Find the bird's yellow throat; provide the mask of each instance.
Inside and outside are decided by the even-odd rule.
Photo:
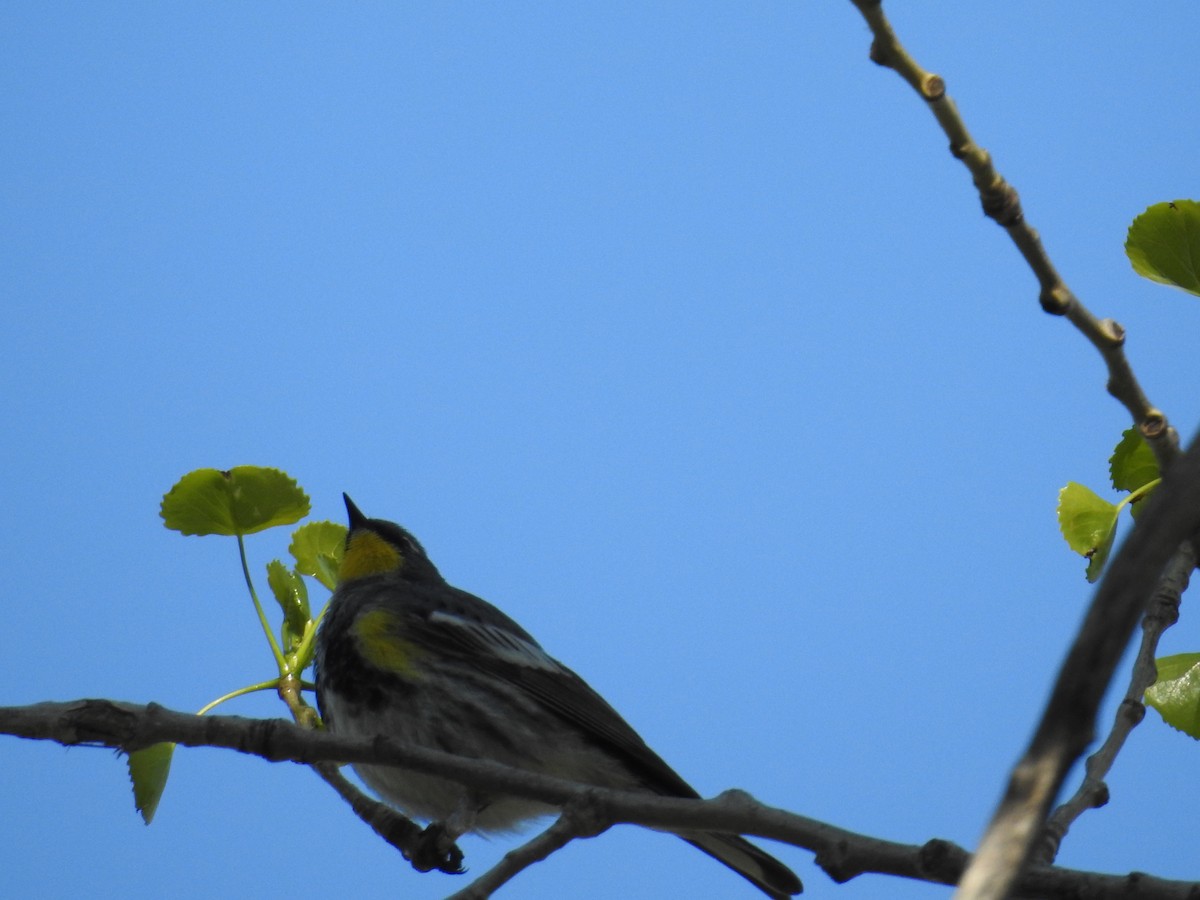
[[[339,583],[370,575],[399,570],[405,561],[398,549],[374,532],[366,529],[357,529],[350,534],[339,571]]]

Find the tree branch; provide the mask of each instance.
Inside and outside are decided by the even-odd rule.
[[[901,44],[882,9],[882,0],[852,0],[874,34],[869,57],[879,65],[893,69],[924,99],[950,142],[950,153],[967,167],[978,190],[984,213],[1005,229],[1039,282],[1039,302],[1045,312],[1066,317],[1100,352],[1108,371],[1107,391],[1124,405],[1158,460],[1163,473],[1179,454],[1179,437],[1162,412],[1151,405],[1131,369],[1123,349],[1126,331],[1113,319],[1097,319],[1066,285],[1047,254],[1036,231],[1026,221],[1018,193],[996,170],[990,153],[974,141],[939,75],[924,70]]]
[[[508,853],[494,866],[466,888],[451,895],[447,900],[483,900],[530,866],[543,860],[575,839],[595,836],[604,832],[612,823],[600,814],[599,805],[591,802],[576,802],[567,806],[557,820],[546,830]]]
[[[1170,561],[1142,621],[1142,638],[1131,674],[1130,684],[1114,718],[1113,726],[1103,745],[1086,760],[1085,777],[1074,795],[1054,811],[1047,823],[1033,857],[1039,863],[1048,864],[1053,861],[1070,826],[1085,810],[1105,805],[1110,797],[1105,779],[1128,736],[1145,716],[1144,692],[1155,682],[1157,675],[1155,660],[1158,643],[1163,633],[1178,620],[1181,599],[1197,561],[1192,544],[1184,543]]]
[[[1059,674],[1046,707],[1030,745],[1014,769],[1005,794],[981,842],[976,858],[963,878],[957,896],[969,900],[1006,898],[1028,859],[1068,770],[1093,738],[1097,710],[1129,638],[1170,557],[1200,528],[1200,439],[1196,439],[1188,452],[1172,466],[1106,573]],[[1194,565],[1194,550],[1186,550]]]
[[[838,883],[865,873],[886,874],[943,884],[955,884],[967,865],[967,853],[948,841],[932,840],[921,846],[901,844],[864,835],[761,804],[742,791],[728,791],[713,800],[688,800],[597,788],[505,767],[485,760],[466,759],[381,737],[366,742],[301,728],[283,719],[260,720],[229,716],[198,716],[172,711],[156,704],[138,705],[107,700],[80,700],[18,707],[0,707],[0,733],[69,745],[92,745],[130,751],[161,742],[232,749],[276,762],[386,764],[438,775],[479,788],[527,796],[560,807],[574,806],[597,815],[600,823],[631,823],[668,831],[700,830],[757,835],[815,851],[818,864]],[[1135,873],[1125,876],[1105,875],[1055,867],[1039,867],[1028,872],[1017,885],[1021,894],[1043,898],[1093,898],[1135,897],[1150,900],[1198,900],[1200,883],[1169,881]],[[534,847],[528,854],[556,849],[551,843],[567,832],[567,825],[557,836]]]
[[[1063,666],[1032,743],[1012,773],[1009,786],[956,896],[972,900],[1006,897],[1029,860],[1034,843],[1069,767],[1092,739],[1096,712],[1122,651],[1169,556],[1194,532],[1200,475],[1194,459],[1185,465],[1179,458],[1178,437],[1162,412],[1150,405],[1123,352],[1125,330],[1112,319],[1098,320],[1068,288],[1051,263],[1036,231],[1027,224],[1017,191],[997,172],[990,154],[973,140],[941,77],[923,69],[903,47],[883,12],[881,0],[852,0],[872,31],[871,60],[895,71],[925,100],[950,142],[951,153],[969,169],[986,214],[1005,229],[1039,282],[1039,302],[1047,313],[1065,316],[1100,352],[1108,371],[1107,390],[1125,406],[1159,462],[1159,467],[1179,496],[1164,500],[1167,484],[1160,490],[1153,520],[1143,516],[1107,573]],[[1117,727],[1111,746],[1101,752],[1115,754],[1129,728]],[[1092,782],[1087,785],[1091,803],[1102,796]],[[1179,551],[1195,565],[1195,553],[1189,548]],[[1055,824],[1063,828],[1069,811]],[[1183,467],[1190,471],[1177,476],[1174,470]]]
[[[433,860],[428,853],[422,853],[423,829],[394,809],[365,795],[342,775],[335,763],[328,762],[311,763],[311,768],[342,797],[356,815],[387,843],[395,848],[419,871],[429,871],[433,868],[449,874],[461,874],[463,854],[455,843]]]

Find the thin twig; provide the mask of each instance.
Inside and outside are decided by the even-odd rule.
[[[394,848],[419,871],[430,871],[430,866],[448,874],[460,874],[463,854],[453,842],[438,858],[430,860],[429,854],[418,854],[423,829],[394,809],[366,795],[340,773],[337,765],[331,762],[316,762],[310,766],[351,808],[353,812],[383,840]],[[294,722],[303,729],[315,730],[323,727],[317,711],[307,703],[303,696],[303,682],[294,673],[281,677],[276,691],[292,714]]]
[[[956,895],[961,898],[1002,898],[1008,896],[1026,863],[1067,770],[1091,740],[1097,707],[1126,643],[1167,558],[1195,530],[1186,528],[1189,513],[1179,508],[1180,497],[1159,503],[1156,524],[1143,518],[1110,568],[1063,667],[1032,744],[1013,771],[1007,792]],[[985,213],[1005,229],[1039,282],[1041,307],[1048,313],[1065,316],[1100,352],[1108,371],[1107,390],[1124,405],[1169,478],[1180,465],[1177,435],[1163,413],[1149,403],[1124,354],[1124,329],[1112,319],[1098,320],[1066,285],[1051,262],[1036,231],[1026,222],[1018,193],[996,170],[990,154],[973,140],[941,77],[923,69],[902,46],[883,12],[881,0],[852,0],[872,30],[871,60],[895,71],[924,99],[950,141],[950,152],[970,170]],[[1200,469],[1190,477],[1173,479],[1176,490],[1200,497],[1195,481]],[[1155,538],[1165,543],[1146,546]]]
[[[418,865],[414,860],[427,858],[417,852],[423,832],[421,827],[394,809],[364,794],[341,774],[336,764],[329,762],[311,763],[311,768],[344,799],[357,816],[370,827],[379,837],[399,851],[405,859],[411,862],[418,871],[429,871],[425,865]],[[461,874],[462,851],[453,843],[434,867],[448,874]]]
[[[1085,777],[1074,795],[1055,810],[1049,818],[1033,857],[1037,863],[1048,864],[1055,859],[1064,837],[1073,822],[1086,810],[1102,806],[1108,801],[1109,793],[1105,779],[1130,733],[1143,720],[1145,713],[1144,694],[1157,678],[1155,658],[1159,641],[1164,631],[1177,621],[1181,597],[1188,585],[1191,573],[1197,562],[1195,551],[1190,543],[1184,543],[1170,561],[1142,621],[1142,638],[1131,675],[1130,685],[1116,713],[1113,726],[1103,745],[1086,760]]]
[[[1038,281],[1040,306],[1048,313],[1065,316],[1100,352],[1108,371],[1107,391],[1123,404],[1158,459],[1163,472],[1179,454],[1178,436],[1162,412],[1151,405],[1132,371],[1124,352],[1125,329],[1112,319],[1097,319],[1066,285],[1047,254],[1036,231],[1027,223],[1017,190],[999,174],[988,151],[976,143],[948,93],[943,78],[922,68],[900,43],[882,9],[881,0],[851,0],[873,32],[870,58],[879,65],[893,69],[924,99],[950,142],[950,152],[969,169],[985,213],[1005,229]]]
[[[451,895],[446,900],[484,900],[527,868],[543,860],[575,839],[590,837],[603,833],[611,823],[596,815],[597,806],[586,801],[570,804],[549,828],[525,843],[511,850],[494,866],[465,888]]]

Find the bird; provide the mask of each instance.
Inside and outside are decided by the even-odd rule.
[[[676,798],[700,797],[639,735],[583,678],[548,654],[524,628],[487,601],[449,584],[411,533],[393,522],[368,517],[343,493],[349,523],[338,582],[321,623],[315,650],[317,705],[325,727],[336,735],[365,738],[387,735],[419,746],[602,787]],[[441,777],[388,766],[356,764],[354,770],[371,789],[407,815],[432,823],[452,843],[465,833],[502,834],[515,831],[528,821],[558,811],[541,801],[473,789]],[[773,900],[781,900],[802,892],[801,880],[787,866],[740,835],[684,830],[679,836],[748,880]]]

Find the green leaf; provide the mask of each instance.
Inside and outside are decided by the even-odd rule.
[[[267,566],[268,583],[278,604],[282,609],[284,618],[282,634],[285,652],[291,651],[306,633],[311,621],[311,616],[307,588],[302,577],[288,568],[280,560],[273,560]]]
[[[314,577],[330,591],[336,589],[337,577],[343,553],[347,529],[343,525],[328,521],[305,523],[294,532],[289,551],[296,560],[296,571]]]
[[[1133,501],[1129,505],[1130,515],[1136,520],[1145,507],[1145,502],[1153,493],[1153,488],[1139,498]]]
[[[1152,451],[1137,428],[1131,427],[1122,433],[1122,437],[1110,458],[1110,474],[1113,487],[1118,490],[1133,492],[1160,477],[1158,462]]]
[[[183,476],[163,498],[160,513],[167,528],[189,535],[247,535],[278,525],[292,524],[307,515],[310,507],[308,498],[293,479],[277,469],[240,465],[228,471],[201,468]]]
[[[1111,549],[1115,535],[1118,512],[1117,506],[1101,498],[1085,486],[1070,481],[1059,493],[1058,518],[1061,532],[1072,550],[1088,558],[1087,576],[1088,582],[1094,582],[1098,579]]]
[[[1085,571],[1086,580],[1090,583],[1094,583],[1098,581],[1112,549],[1115,537],[1115,521],[1114,527],[1089,557],[1089,561]]]
[[[1154,204],[1136,218],[1129,228],[1125,249],[1135,271],[1150,280],[1180,288],[1194,294],[1200,294],[1200,203],[1189,199]]]
[[[1156,659],[1157,680],[1145,693],[1146,703],[1156,709],[1166,723],[1196,739],[1200,739],[1200,653],[1189,653]]]
[[[148,826],[153,819],[166,784],[175,747],[175,743],[158,743],[129,754],[127,762],[130,777],[134,792],[135,806]]]

